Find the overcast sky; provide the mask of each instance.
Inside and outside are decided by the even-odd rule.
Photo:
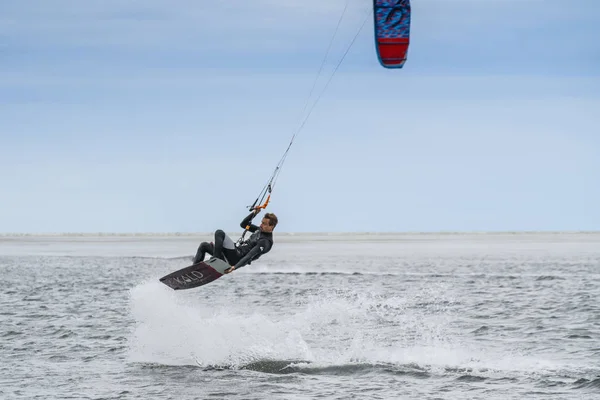
[[[291,147],[267,210],[278,214],[280,231],[440,231],[599,230],[600,222],[600,0],[412,0],[411,42],[407,62],[402,70],[386,70],[378,64],[374,46],[371,0],[231,0],[227,1],[5,0],[0,5],[0,232],[206,232],[221,228],[234,233],[281,157],[301,119],[301,113],[346,1],[349,5],[311,100],[315,99],[366,17],[366,24]]]

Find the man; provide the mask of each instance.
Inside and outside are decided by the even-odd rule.
[[[273,245],[273,230],[279,221],[273,212],[265,214],[259,227],[250,222],[260,211],[259,207],[253,210],[239,225],[243,228],[253,233],[250,237],[237,246],[230,237],[222,230],[215,231],[215,239],[214,243],[202,242],[193,261],[194,264],[204,260],[205,254],[208,253],[229,263],[232,266],[223,272],[229,273],[250,263],[270,251]]]

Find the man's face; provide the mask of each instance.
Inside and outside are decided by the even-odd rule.
[[[260,225],[260,230],[264,232],[272,232],[273,230],[273,226],[269,225],[269,219],[265,218],[263,218]]]

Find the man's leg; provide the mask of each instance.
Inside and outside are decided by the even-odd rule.
[[[215,233],[215,240],[214,251],[213,256],[220,259],[232,264],[236,263],[239,259],[239,256],[235,247],[235,244],[232,239],[227,236],[223,230],[217,230]]]
[[[202,242],[199,247],[195,256],[193,260],[193,264],[203,261],[206,253],[213,255],[215,251],[213,243],[203,242]]]

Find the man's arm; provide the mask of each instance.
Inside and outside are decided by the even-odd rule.
[[[259,229],[259,227],[251,223],[251,221],[260,211],[259,209],[255,209],[246,217],[244,219],[240,224],[241,228],[249,230],[250,232],[254,232]]]
[[[252,248],[247,254],[234,265],[234,269],[238,269],[250,263],[251,261],[256,255],[263,254],[269,251],[271,246],[269,241],[265,239],[260,239],[257,244],[257,245]]]

